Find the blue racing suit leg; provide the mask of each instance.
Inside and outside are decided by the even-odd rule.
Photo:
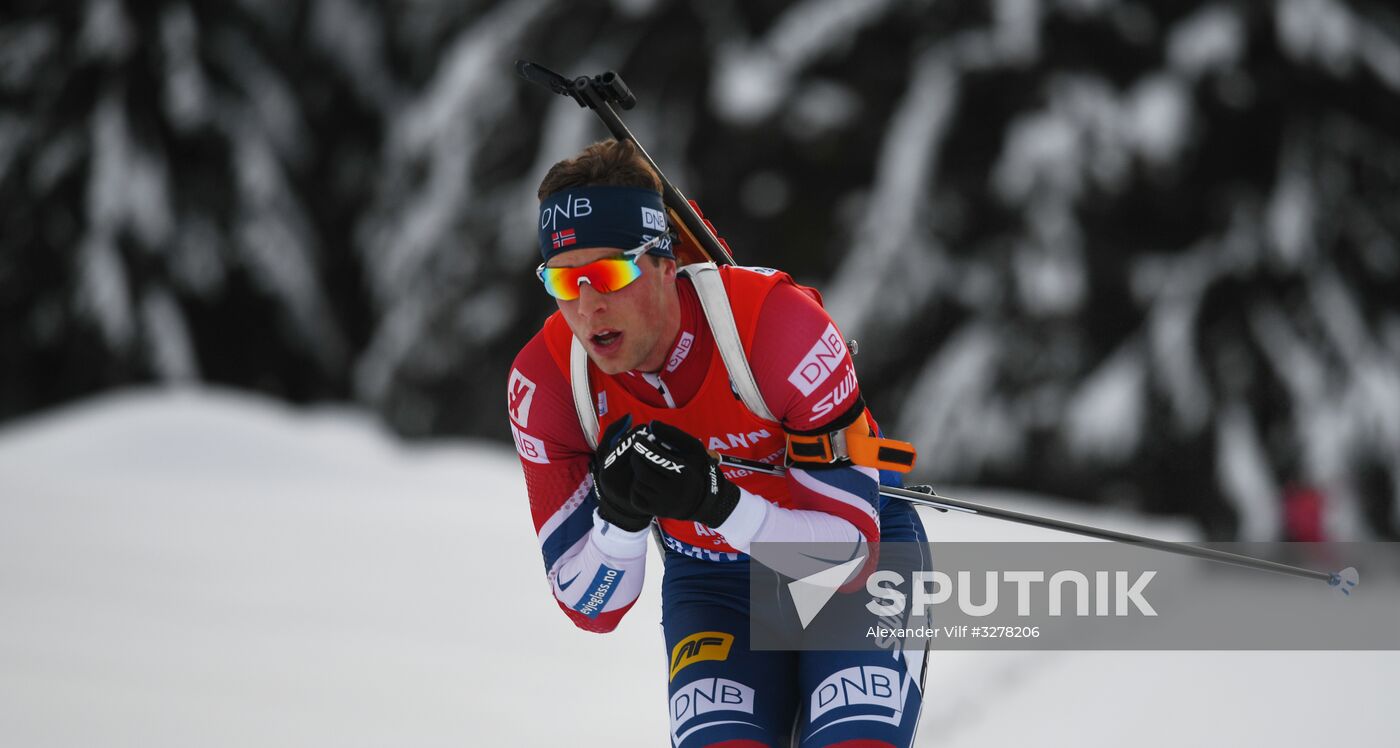
[[[799,748],[846,746],[853,748],[906,748],[912,744],[922,704],[927,644],[919,649],[875,651],[804,651],[799,653],[798,689],[801,700],[797,731]],[[881,510],[881,542],[927,542],[924,528],[913,506],[898,500],[891,500]],[[881,476],[886,485],[896,485],[889,476]],[[926,569],[931,567],[928,557],[921,554]]]
[[[662,622],[668,659],[668,695],[672,745],[676,748],[786,746],[796,711],[796,651],[750,651],[748,560],[721,562],[695,559],[668,549],[665,553],[665,574],[662,586]]]
[[[911,744],[921,708],[926,649],[871,652],[849,651],[750,651],[748,559],[730,562],[699,560],[667,548],[662,589],[662,622],[668,659],[668,695],[672,745],[678,748],[717,746],[728,748],[847,746],[905,748]],[[903,501],[881,501],[881,542],[927,542],[923,526],[913,507]],[[885,485],[900,485],[898,473],[881,474]]]

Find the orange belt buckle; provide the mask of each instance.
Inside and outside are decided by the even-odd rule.
[[[828,465],[838,459],[831,441],[830,434],[825,434],[810,436],[788,434],[788,458],[791,463],[799,465]]]

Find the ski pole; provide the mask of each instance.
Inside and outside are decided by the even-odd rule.
[[[593,77],[581,76],[571,80],[540,65],[523,60],[516,60],[516,69],[519,76],[556,94],[572,97],[580,106],[593,110],[617,140],[630,140],[659,177],[663,187],[663,201],[679,224],[678,229],[708,256],[703,259],[722,265],[735,265],[731,255],[710,230],[685,196],[665,175],[627,127],[611,105],[616,104],[624,110],[630,110],[636,103],[636,97],[617,74],[611,70]]]
[[[880,485],[880,495],[944,511],[950,510],[979,515],[1110,541],[1139,545],[1161,551],[1298,577],[1325,581],[1348,596],[1359,583],[1359,574],[1353,566],[1336,572],[1328,573],[1228,552],[1166,541],[1003,509],[937,494],[930,485],[915,487],[919,490]],[[756,461],[715,453],[721,465],[773,475],[784,475],[786,468]]]

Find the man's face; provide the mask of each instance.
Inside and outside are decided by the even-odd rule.
[[[679,317],[675,285],[676,266],[674,261],[662,258],[658,263],[649,256],[636,259],[642,275],[624,288],[605,294],[595,290],[587,283],[580,284],[578,300],[555,300],[573,333],[583,344],[590,358],[605,374],[617,374],[636,369],[651,371],[659,369],[668,353]],[[547,264],[551,267],[578,267],[599,259],[620,255],[623,250],[611,248],[590,248],[564,252],[551,258]]]

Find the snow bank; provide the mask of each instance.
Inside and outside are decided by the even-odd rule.
[[[459,442],[409,446],[381,432],[365,415],[343,410],[294,411],[265,399],[213,391],[137,391],[94,400],[0,430],[0,741],[23,746],[474,745],[656,745],[665,740],[665,660],[658,622],[657,565],[640,602],[614,636],[575,631],[548,597],[515,456],[497,444]],[[953,653],[934,655],[919,745],[1279,745],[1386,745],[1400,725],[1384,697],[1400,670],[1400,657],[1376,653]],[[951,490],[951,495],[1166,537],[1190,539],[1190,525],[1063,505],[1043,499]],[[1047,531],[954,514],[931,513],[927,520],[936,539],[1052,539]],[[1344,715],[1320,705],[1345,702]]]

